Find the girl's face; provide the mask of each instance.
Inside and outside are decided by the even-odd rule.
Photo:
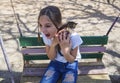
[[[57,32],[57,28],[55,26],[49,18],[48,16],[44,15],[42,16],[41,16],[39,20],[40,28],[41,32],[43,32],[48,39],[50,39],[54,37]]]

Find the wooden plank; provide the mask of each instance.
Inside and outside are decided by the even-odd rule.
[[[103,55],[103,53],[81,53],[82,60],[83,59],[88,59],[93,58],[91,59],[96,58],[98,59],[98,58],[101,59],[102,59]]]
[[[41,47],[43,48],[25,48],[21,49],[21,51],[23,54],[24,60],[43,60],[41,59],[46,60],[48,59],[48,58],[45,52],[45,48]],[[101,52],[105,51],[105,47],[99,46],[94,46],[96,47],[92,46],[87,46],[89,47],[81,47],[81,53],[82,59],[94,58],[98,58],[102,59],[103,53],[90,53],[93,52]],[[86,52],[88,53],[85,53]]]
[[[48,58],[46,54],[43,54],[39,55],[23,55],[24,60],[48,60]]]
[[[26,67],[31,68],[29,67],[37,68],[35,67],[39,68],[43,67],[41,68],[46,68],[48,65],[50,61],[51,60],[40,60],[36,62],[35,60],[33,63],[33,60],[31,64],[31,60],[29,65],[24,65],[25,68],[28,68]],[[93,66],[100,65],[104,65],[103,62],[98,62],[91,60],[83,60],[85,61],[80,60],[79,62],[79,66]]]
[[[104,52],[106,49],[106,47],[100,46],[81,46],[80,49],[81,54],[82,52],[86,53],[85,52],[89,53],[87,52]],[[45,48],[41,47],[42,48],[22,48],[21,51],[23,54],[38,54],[45,53],[45,51],[46,53]]]
[[[93,66],[79,66],[80,71],[80,75],[93,74],[106,74],[107,73],[105,67],[102,65],[95,65]],[[23,72],[23,76],[42,76],[43,74],[46,69],[47,68],[24,68]]]
[[[81,45],[102,45],[107,44],[108,38],[108,36],[81,36],[82,40],[83,40],[83,44]],[[39,42],[37,37],[20,37],[19,40],[20,46],[24,46],[22,47],[29,46],[43,46],[44,45],[42,37],[41,37]]]
[[[22,76],[20,82],[21,83],[39,83],[41,78],[42,77],[27,77],[23,76],[25,77]]]
[[[83,40],[83,44],[81,45],[102,45],[107,44],[108,38],[108,36],[81,36],[82,40]]]
[[[43,53],[41,54],[46,53],[45,48],[22,48],[21,51],[23,54],[40,54]]]
[[[103,65],[105,64],[101,61],[102,62],[98,62],[91,60],[86,60],[82,61],[83,60],[79,61],[79,65],[84,66],[94,66],[99,65]]]
[[[20,46],[24,47],[29,46],[44,46],[46,44],[43,43],[43,39],[41,37],[39,42],[37,37],[20,37],[19,40]]]
[[[91,52],[104,52],[106,49],[106,47],[100,46],[80,46],[80,51],[81,53],[84,52],[82,53],[88,52],[86,53]]]
[[[40,54],[30,55],[27,54],[23,55],[24,60],[48,60],[49,59],[46,54]],[[96,59],[102,59],[103,55],[103,53],[81,53],[82,59],[91,59],[89,58]]]
[[[99,74],[101,75],[86,75],[78,76],[77,83],[112,83],[110,80],[109,76],[106,74],[101,74],[103,75]],[[41,78],[42,77],[22,77],[21,79],[21,83],[39,83]],[[61,81],[60,79],[59,82],[56,83],[61,83]]]
[[[100,74],[96,75],[84,75],[78,76],[78,78],[77,83],[112,83],[109,76],[106,74]]]
[[[23,72],[23,76],[42,76],[46,68],[24,68]]]
[[[80,71],[80,75],[93,74],[103,74],[107,73],[107,72],[104,66],[102,65],[92,65],[94,66],[90,65],[92,66],[88,65],[86,66],[79,66]]]

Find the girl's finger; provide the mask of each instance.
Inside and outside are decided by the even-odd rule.
[[[63,29],[59,31],[58,30],[58,34],[63,32],[67,30]]]
[[[67,36],[66,38],[69,42],[70,38],[70,33],[67,33]]]
[[[59,33],[59,40],[61,43],[62,39],[62,33]]]
[[[67,34],[66,36],[66,31],[64,31],[63,34],[63,40],[66,40]]]

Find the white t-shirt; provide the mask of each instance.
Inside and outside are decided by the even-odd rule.
[[[72,44],[72,49],[76,48],[78,46],[79,47],[82,43],[83,42],[80,36],[81,35],[79,35],[76,33],[72,33],[70,37],[70,40]],[[43,40],[45,44],[46,45],[51,46],[52,40],[53,39],[49,39],[42,33],[41,32],[43,39]],[[65,63],[68,61],[62,56],[61,56],[59,52],[57,52],[57,56],[56,56],[55,60]],[[81,55],[79,50],[81,49],[79,48],[78,47],[77,55],[75,60],[80,60],[81,59]]]

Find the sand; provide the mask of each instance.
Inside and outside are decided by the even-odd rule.
[[[13,0],[14,7],[16,12],[21,30],[23,35],[26,36],[36,36],[37,34],[37,19],[40,9],[48,5],[54,5],[59,7],[62,12],[63,20],[64,22],[69,21],[74,21],[78,23],[78,24],[75,30],[82,36],[83,35],[106,35],[107,32],[113,22],[120,12],[120,2],[119,0],[115,0],[114,3],[109,4],[108,5],[107,0]],[[7,54],[13,73],[16,83],[19,83],[20,78],[23,67],[23,61],[22,56],[19,49],[19,44],[17,39],[20,35],[17,28],[15,19],[13,15],[13,12],[11,7],[10,0],[0,0],[0,36],[2,36],[4,43],[5,50]],[[107,50],[103,59],[103,61],[108,71],[109,76],[110,76],[113,83],[119,83],[120,79],[120,31],[120,20],[119,18],[117,22],[115,25],[112,30],[109,34],[109,40],[107,46],[106,44]],[[0,51],[0,83],[10,83],[9,76],[10,76],[1,50]]]

